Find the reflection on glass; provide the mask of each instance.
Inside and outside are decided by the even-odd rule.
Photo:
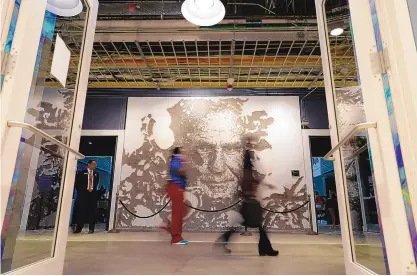
[[[371,155],[368,151],[367,133],[364,132],[352,139],[343,146],[342,150],[345,173],[345,182],[349,204],[350,228],[352,235],[353,261],[376,273],[383,274],[387,273],[384,255],[384,248],[383,236],[379,224],[376,192],[373,179]],[[366,122],[365,112],[363,108],[362,91],[360,85],[354,48],[354,37],[350,25],[349,5],[347,0],[339,1],[327,0],[325,5],[327,26],[329,31],[329,43],[334,81],[336,87],[335,92],[336,118],[340,137],[345,137],[355,125]]]
[[[15,169],[2,230],[1,257],[1,273],[7,272],[54,256],[55,232],[57,224],[57,211],[60,200],[62,173],[64,169],[64,160],[66,153],[55,145],[28,131],[23,131],[16,161]],[[46,12],[43,24],[34,71],[34,76],[30,91],[25,122],[33,125],[61,141],[67,143],[72,122],[75,97],[75,82],[69,82],[65,88],[60,85],[50,73],[52,56],[57,35],[59,34],[71,50],[71,60],[68,74],[75,80],[78,73],[82,40],[82,36],[71,36],[72,20]],[[85,7],[83,12],[75,18],[84,27],[87,9]]]

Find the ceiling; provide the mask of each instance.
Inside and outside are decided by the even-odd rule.
[[[213,27],[203,28],[192,25],[183,19],[180,13],[181,1],[129,1],[101,0],[94,44],[92,54],[91,71],[89,77],[89,88],[158,88],[226,88],[228,78],[235,78],[234,88],[314,89],[324,87],[320,54],[320,50],[314,6],[314,0],[281,0],[223,1],[227,9],[226,17],[221,23]],[[346,86],[357,85],[357,76],[352,39],[349,32],[345,32],[342,36],[330,38],[332,56],[336,86]],[[72,55],[68,80],[68,84],[74,86],[76,77],[84,23],[83,16],[74,19],[57,22],[57,30],[71,49]],[[345,6],[347,0],[327,0],[328,16],[332,21],[347,24]],[[54,86],[55,80],[50,76],[46,81]]]

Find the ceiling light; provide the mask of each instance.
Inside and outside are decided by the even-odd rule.
[[[81,13],[83,9],[83,5],[81,1],[82,0],[47,0],[47,5],[46,9],[50,12],[59,16],[66,17],[72,17],[77,15]]]
[[[336,28],[334,29],[329,33],[333,36],[338,36],[342,34],[343,34],[344,31],[343,28]]]
[[[191,23],[200,26],[211,26],[215,25],[221,21],[225,15],[225,8],[220,0],[185,0],[181,7],[181,11],[185,19]]]

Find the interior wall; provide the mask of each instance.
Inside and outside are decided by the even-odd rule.
[[[151,98],[141,97],[129,98],[127,111],[121,183],[118,190],[120,199],[125,207],[119,204],[117,214],[117,226],[123,228],[149,229],[158,226],[169,214],[169,206],[159,214],[148,219],[138,218],[133,215],[146,216],[159,211],[167,201],[164,190],[168,177],[168,164],[171,151],[174,146],[182,146],[190,162],[188,173],[189,185],[186,194],[187,203],[204,210],[216,210],[229,206],[238,200],[238,183],[242,165],[243,150],[242,139],[250,132],[257,142],[255,148],[256,160],[256,170],[263,179],[274,186],[272,190],[261,188],[260,193],[264,206],[270,209],[280,211],[292,209],[302,204],[306,198],[306,192],[302,137],[301,132],[299,98],[288,96],[270,96],[268,97],[223,97],[185,98],[177,97]],[[190,209],[187,214],[184,227],[189,231],[213,231],[222,230],[236,221],[238,217],[237,207],[223,212],[209,213]],[[308,213],[305,207],[295,212],[287,214],[279,214],[267,213],[264,226],[277,230],[301,230],[308,226]],[[291,176],[293,169],[301,174],[296,177]]]

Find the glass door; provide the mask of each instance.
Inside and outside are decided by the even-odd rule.
[[[9,54],[4,61],[6,69],[2,74],[2,125],[4,132],[2,139],[2,180],[1,187],[2,191],[1,216],[2,220],[1,249],[1,272],[15,274],[44,274],[46,270],[51,274],[62,274],[66,245],[73,187],[75,172],[76,160],[85,157],[77,151],[81,131],[79,127],[82,119],[94,36],[98,2],[93,0],[72,1],[71,5],[60,7],[58,2],[45,3],[42,7],[39,1],[26,1],[16,0],[4,51]]]
[[[392,105],[386,97],[389,93],[383,73],[383,54],[378,51],[372,6],[372,1],[350,1],[316,0],[316,4],[323,68],[323,81],[325,85],[327,102],[331,127],[332,150],[325,156],[325,160],[333,160],[334,166],[346,270],[346,274],[406,274],[415,270],[415,261],[411,244],[413,229],[408,225],[403,196],[404,181],[400,165],[401,153],[397,146],[395,118],[393,114]]]

